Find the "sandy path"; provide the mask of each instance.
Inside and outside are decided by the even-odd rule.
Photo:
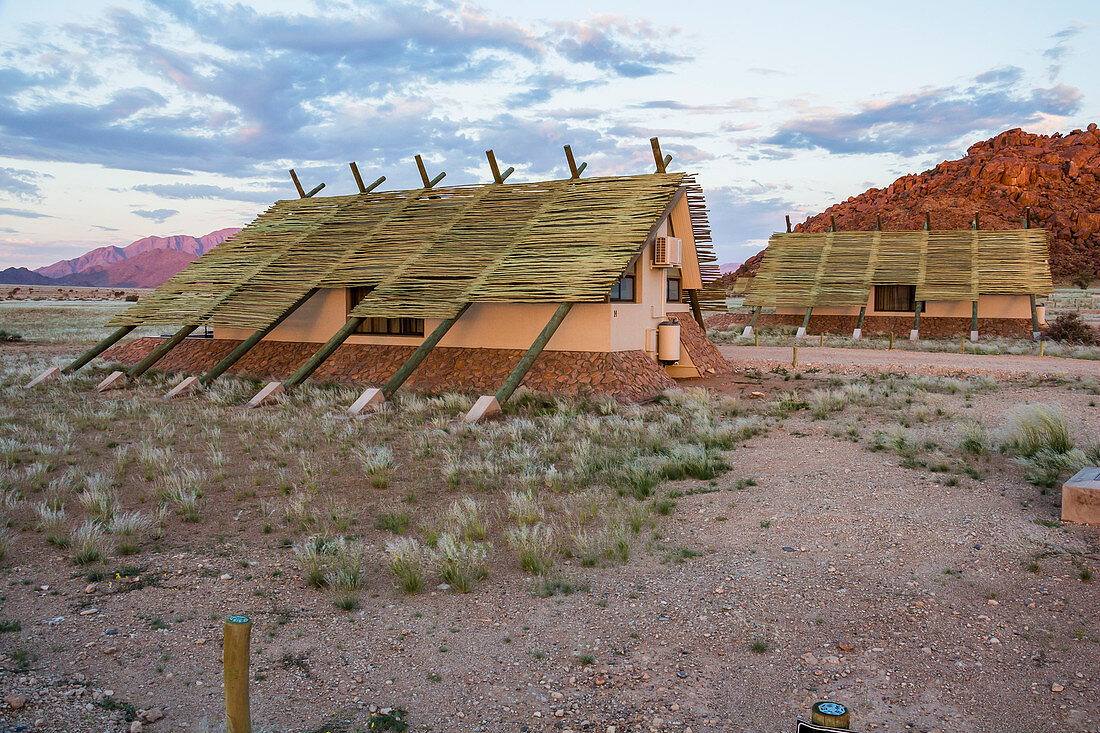
[[[926,371],[936,373],[962,372],[967,374],[982,373],[997,375],[1053,375],[1060,374],[1100,378],[1100,361],[1049,357],[1002,355],[959,354],[944,352],[915,352],[911,351],[833,348],[807,345],[799,348],[799,366],[870,368],[876,370],[903,369],[907,371]],[[719,345],[719,349],[726,358],[739,365],[791,364],[792,348],[787,346],[764,347]]]

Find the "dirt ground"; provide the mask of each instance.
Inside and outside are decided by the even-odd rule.
[[[723,453],[732,468],[712,479],[663,481],[652,498],[674,504],[631,540],[630,559],[587,566],[563,552],[547,576],[524,573],[497,533],[507,517],[492,513],[494,552],[491,575],[468,594],[440,588],[436,577],[416,596],[397,591],[382,548],[392,534],[375,526],[379,510],[405,500],[417,535],[438,509],[468,492],[491,504],[500,492],[472,487],[474,472],[445,487],[435,444],[476,446],[451,417],[391,425],[387,417],[348,422],[338,412],[348,393],[311,393],[259,416],[236,406],[254,386],[240,386],[236,403],[212,404],[213,395],[162,403],[170,378],[156,375],[120,394],[88,392],[105,368],[26,395],[17,383],[58,354],[58,346],[0,345],[10,375],[0,386],[0,437],[60,431],[72,443],[52,458],[36,458],[28,441],[6,468],[9,550],[0,565],[0,619],[20,627],[0,634],[0,730],[123,731],[136,719],[145,731],[205,731],[222,729],[221,619],[242,612],[253,618],[252,709],[258,731],[366,731],[374,709],[400,707],[415,731],[789,731],[815,700],[832,699],[850,706],[855,731],[1100,731],[1100,583],[1100,528],[1059,523],[1059,492],[1028,484],[1019,465],[995,451],[975,455],[956,450],[961,425],[980,422],[995,436],[1014,406],[1038,402],[1060,406],[1082,448],[1100,436],[1096,362],[1000,357],[800,349],[800,370],[782,366],[789,349],[722,347],[739,369],[733,376],[684,383],[711,390],[767,429]],[[120,445],[163,446],[183,459],[213,462],[200,522],[164,515],[163,534],[132,555],[77,567],[70,550],[46,544],[30,509],[68,467],[110,475],[124,510],[151,511],[158,477],[114,466]],[[309,534],[269,507],[285,499],[284,476],[297,467],[352,508],[352,530],[369,548],[361,605],[348,613],[335,608],[332,593],[308,586],[290,544]],[[354,466],[348,447],[386,438],[399,459],[388,486],[373,486]],[[874,406],[855,400],[817,420],[799,399],[848,384],[882,385]],[[885,372],[995,373],[982,383],[883,381]],[[874,442],[884,432],[903,433],[917,452],[910,460]],[[564,524],[572,494],[546,494],[549,516]],[[506,422],[554,420],[534,410]],[[68,504],[72,524],[84,517],[76,496]],[[617,423],[594,412],[610,439]],[[667,408],[653,404],[642,417],[652,422]]]

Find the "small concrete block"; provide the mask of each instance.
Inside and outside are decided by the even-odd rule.
[[[919,336],[919,333],[917,329],[913,329],[910,333],[909,338],[910,340],[914,341],[918,340]]]
[[[464,419],[466,423],[474,423],[501,414],[501,408],[495,396],[490,395],[486,395],[478,398],[478,399]]]
[[[970,333],[970,339],[969,339],[972,343],[978,341],[978,331],[973,329]]]
[[[799,339],[803,338],[806,334],[806,328],[799,326],[795,338]]]
[[[103,380],[96,386],[95,391],[100,392],[116,389],[124,388],[128,383],[128,378],[124,372],[120,371],[114,371]]]
[[[281,382],[274,381],[269,383],[258,392],[249,402],[245,407],[252,408],[256,408],[275,401],[284,394],[284,389]]]
[[[381,389],[377,388],[367,388],[346,411],[349,416],[357,416],[369,408],[375,410],[381,409],[386,403],[385,397]]]
[[[856,328],[853,332],[852,338],[856,340],[862,339],[861,338],[862,332],[862,328]]]
[[[165,394],[164,399],[171,399],[175,397],[195,392],[202,388],[198,377],[194,376],[189,376],[182,381]]]
[[[1033,337],[1033,341],[1039,341],[1041,338],[1041,333],[1037,331],[1032,331]]]
[[[26,384],[24,388],[28,389],[32,388],[45,381],[59,379],[62,375],[62,370],[58,367],[54,366],[47,369]]]
[[[1087,466],[1063,484],[1061,515],[1062,521],[1084,524],[1100,525],[1100,468]]]
[[[742,334],[742,338],[748,338],[752,337],[753,333],[753,328],[750,324],[750,326],[746,326]]]

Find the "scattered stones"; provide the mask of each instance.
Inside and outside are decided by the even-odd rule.
[[[98,613],[98,608],[88,608],[80,611],[80,616],[88,616],[93,615]]]
[[[1053,683],[1051,687],[1051,692],[1058,693],[1064,691],[1064,686],[1058,683]]]
[[[4,698],[4,701],[14,710],[22,709],[26,703],[26,697],[21,695],[11,694]]]

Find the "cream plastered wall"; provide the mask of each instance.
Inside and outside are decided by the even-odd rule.
[[[655,329],[667,312],[686,312],[691,309],[687,303],[666,303],[666,270],[652,267],[653,245],[649,245],[636,259],[636,303],[582,303],[575,305],[547,345],[549,351],[609,351],[646,350],[646,330]],[[477,303],[472,305],[439,342],[441,347],[527,349],[555,311],[556,304]],[[343,289],[322,289],[268,335],[265,340],[324,344],[347,320],[347,291]],[[681,274],[683,288],[701,284],[686,198],[681,198],[671,215],[673,232],[683,239],[684,268]],[[418,345],[423,338],[412,337],[354,334],[346,343],[363,344]],[[250,330],[214,328],[214,338],[243,340],[252,334]],[[425,336],[441,322],[437,319],[425,319]],[[668,235],[668,219],[658,228],[658,236]]]
[[[1028,296],[980,295],[978,303],[978,318],[1002,319],[1007,318],[1031,319],[1030,300]],[[972,301],[927,301],[921,317],[945,317],[970,318],[972,314]],[[859,307],[832,307],[816,306],[812,312],[816,315],[829,315],[856,316],[859,311]],[[872,289],[867,306],[867,316],[905,316],[907,312],[889,311],[875,311],[874,306],[874,293]],[[777,308],[776,313],[782,315],[804,315],[805,308]],[[1045,308],[1039,305],[1038,312],[1040,324],[1045,325]]]

